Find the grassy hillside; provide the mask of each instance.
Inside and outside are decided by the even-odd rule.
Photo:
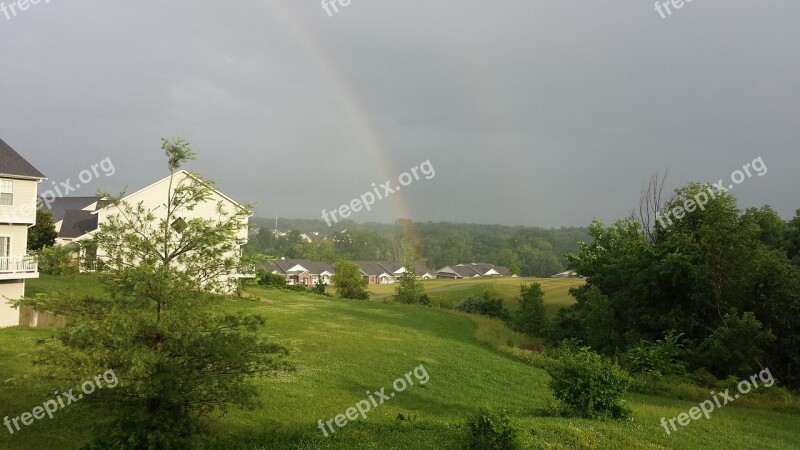
[[[659,423],[661,416],[674,417],[697,403],[642,395],[628,395],[635,418],[628,422],[561,419],[542,417],[538,412],[550,398],[547,373],[508,357],[480,340],[496,322],[474,321],[468,316],[440,309],[373,302],[337,300],[289,291],[252,289],[253,299],[231,299],[224,304],[225,310],[257,312],[268,318],[265,334],[289,347],[296,372],[260,381],[262,406],[246,411],[232,411],[215,425],[216,432],[226,440],[215,444],[215,448],[248,449],[375,449],[380,448],[461,449],[464,441],[463,418],[483,404],[508,409],[521,429],[525,448],[614,448],[742,449],[759,448],[798,448],[800,416],[778,412],[743,408],[735,403],[715,412],[711,419],[698,421],[668,437]],[[0,329],[0,416],[20,414],[49,399],[49,384],[27,377],[30,370],[29,357],[39,339],[51,333],[43,330]],[[96,414],[78,404],[67,407],[53,420],[38,421],[17,434],[0,433],[0,449],[79,449]],[[392,381],[422,364],[431,378],[424,386],[414,385],[369,413],[367,420],[358,419],[326,439],[317,427],[318,419],[328,420],[384,386],[390,393]],[[31,283],[33,291],[62,285],[60,279],[45,278]],[[69,282],[95,289],[93,277],[79,277]],[[398,421],[400,413],[412,421]]]

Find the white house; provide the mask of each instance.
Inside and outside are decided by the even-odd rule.
[[[460,264],[453,266],[447,266],[438,270],[435,274],[437,278],[446,279],[479,278],[480,277],[502,277],[510,275],[510,271],[507,267],[494,265],[485,263],[473,263],[469,264]]]
[[[35,168],[2,140],[0,140],[0,327],[14,326],[19,324],[19,312],[8,304],[8,300],[15,300],[23,297],[25,292],[25,279],[38,278],[38,267],[35,258],[27,255],[27,244],[28,228],[35,225],[38,184],[45,179],[44,175]]]
[[[100,198],[85,198],[77,203],[67,199],[61,199],[77,205],[81,209],[70,209],[56,210],[60,202],[54,202],[51,207],[58,222],[58,233],[57,244],[66,245],[75,242],[91,240],[94,232],[108,222],[110,217],[120,214],[120,209]],[[170,191],[170,178],[169,176],[122,198],[123,202],[134,206],[142,203],[145,208],[153,212],[157,219],[162,219],[166,214],[165,203]],[[227,214],[232,215],[238,210],[244,210],[245,207],[213,187],[212,194],[209,199],[190,210],[179,211],[181,219],[187,221],[197,218],[215,220],[218,216],[218,204]],[[235,256],[241,256],[241,247],[247,243],[249,236],[246,219],[238,231],[236,238],[239,245]],[[182,169],[176,173],[172,182],[172,190],[193,175]],[[222,276],[218,281],[225,284],[235,278],[254,277],[254,274],[231,273]],[[98,251],[97,258],[102,259],[103,253]]]

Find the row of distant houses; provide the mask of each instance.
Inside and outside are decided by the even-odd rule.
[[[282,258],[272,261],[261,263],[259,267],[270,273],[284,276],[288,285],[311,286],[319,284],[331,284],[332,278],[335,273],[335,267],[328,263],[303,259],[290,259]],[[445,267],[432,273],[424,264],[414,264],[413,269],[418,280],[429,280],[438,278],[451,279],[510,276],[510,270],[506,267],[480,263],[472,263]],[[354,261],[361,273],[362,278],[370,284],[390,284],[398,282],[412,267],[401,264],[382,261]]]

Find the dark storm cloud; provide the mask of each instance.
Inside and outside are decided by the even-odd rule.
[[[115,162],[116,176],[101,180],[108,189],[137,188],[164,175],[159,138],[181,133],[191,138],[202,157],[190,167],[216,180],[235,199],[258,202],[259,215],[317,218],[323,208],[331,209],[428,159],[436,166],[436,178],[409,187],[395,200],[378,203],[373,211],[352,216],[357,220],[388,221],[410,213],[414,219],[541,225],[586,225],[594,215],[609,220],[626,214],[637,202],[639,190],[653,172],[669,169],[672,188],[691,180],[714,181],[761,155],[770,173],[736,187],[742,207],[770,203],[785,217],[798,208],[800,120],[800,5],[790,1],[694,1],[663,20],[649,2],[397,1],[355,0],[330,18],[317,0],[252,2],[170,1],[102,2],[50,0],[31,7],[8,20],[0,12],[0,136],[54,180],[65,180],[109,155]],[[80,194],[92,194],[91,186],[82,188]]]

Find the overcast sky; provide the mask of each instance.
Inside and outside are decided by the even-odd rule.
[[[625,215],[637,203],[641,188],[654,172],[669,169],[670,188],[692,181],[717,181],[761,155],[769,173],[746,180],[733,190],[743,208],[769,203],[786,218],[800,205],[800,1],[694,0],[663,20],[650,1],[600,2],[596,1],[354,0],[330,17],[316,0],[212,1],[123,1],[45,0],[0,20],[0,136],[54,181],[75,180],[81,171],[110,156],[117,173],[84,186],[73,195],[93,195],[97,182],[113,190],[142,187],[167,175],[159,138],[181,134],[191,139],[201,158],[187,167],[221,183],[222,190],[237,200],[257,202],[257,216],[319,219],[322,208],[332,210],[380,184],[429,159],[436,177],[416,181],[395,195],[352,217],[356,221],[391,222],[400,217],[422,220],[554,226],[586,226],[594,216],[609,220]]]

